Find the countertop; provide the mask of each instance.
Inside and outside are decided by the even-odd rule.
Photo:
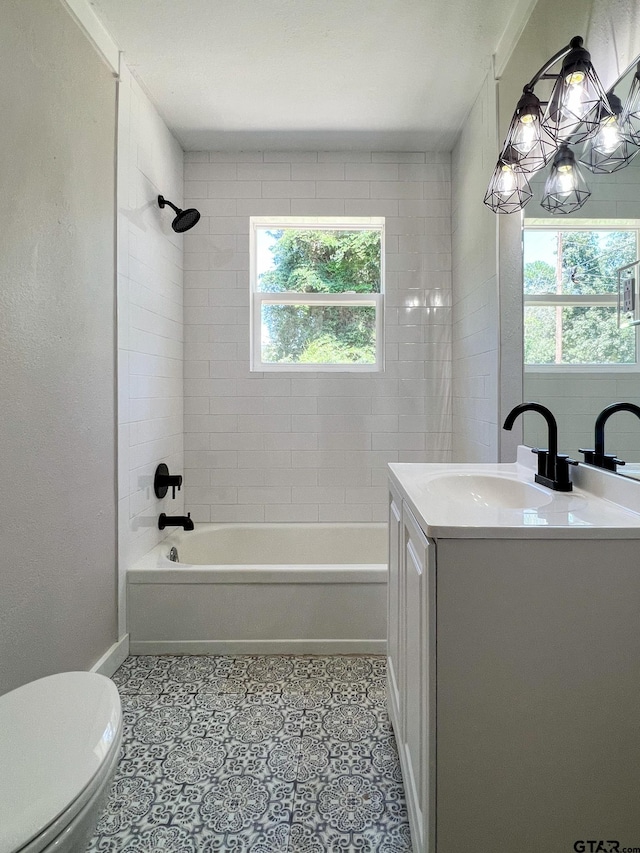
[[[583,539],[640,539],[640,483],[608,472],[581,465],[570,470],[574,484],[572,492],[560,493],[535,484],[536,489],[548,494],[548,502],[540,506],[509,508],[486,505],[481,495],[470,494],[462,501],[451,497],[441,488],[442,476],[447,474],[494,475],[534,485],[536,458],[528,447],[519,447],[517,463],[476,464],[454,463],[449,464],[389,463],[390,479],[401,492],[426,535],[433,538]]]

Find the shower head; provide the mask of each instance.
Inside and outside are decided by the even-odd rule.
[[[176,215],[172,223],[173,230],[178,233],[182,233],[190,229],[200,220],[200,212],[194,208],[182,210],[166,199],[162,195],[158,195],[158,206],[162,209],[167,205],[175,211]]]

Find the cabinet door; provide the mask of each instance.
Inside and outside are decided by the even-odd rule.
[[[390,482],[389,493],[389,534],[388,579],[387,642],[387,678],[389,713],[398,743],[402,741],[403,734],[402,685],[401,681],[402,671],[402,654],[403,620],[402,545],[402,501],[394,486]]]
[[[435,755],[432,747],[435,743],[435,573],[434,545],[426,538],[408,507],[403,504],[404,598],[404,671],[402,680],[404,692],[404,781],[413,839],[414,849],[422,853],[433,851],[435,834]]]

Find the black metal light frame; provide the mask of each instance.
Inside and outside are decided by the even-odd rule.
[[[518,102],[484,200],[485,204],[496,213],[511,213],[522,209],[532,196],[526,177],[538,171],[556,156],[561,145],[573,144],[594,136],[600,128],[603,118],[613,115],[607,96],[591,63],[590,54],[583,46],[583,37],[577,36],[550,58],[523,88],[523,94]],[[586,99],[587,108],[584,115],[573,114],[566,106],[567,87],[581,82],[586,79],[596,96]],[[521,184],[522,189],[506,201],[499,189],[501,164],[523,175],[525,179]],[[540,80],[555,80],[549,102],[540,101],[533,91]],[[574,202],[582,206],[591,193],[580,188]],[[534,126],[529,136],[521,130],[524,122]],[[562,62],[560,73],[549,73],[558,62]],[[564,212],[560,204],[555,212]],[[638,81],[640,86],[640,65]]]

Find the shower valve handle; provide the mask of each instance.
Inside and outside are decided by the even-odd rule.
[[[183,479],[181,475],[170,475],[166,463],[160,463],[157,467],[154,478],[154,492],[157,498],[164,498],[170,486],[172,490],[172,498],[175,499],[176,495],[176,489],[180,490]]]

